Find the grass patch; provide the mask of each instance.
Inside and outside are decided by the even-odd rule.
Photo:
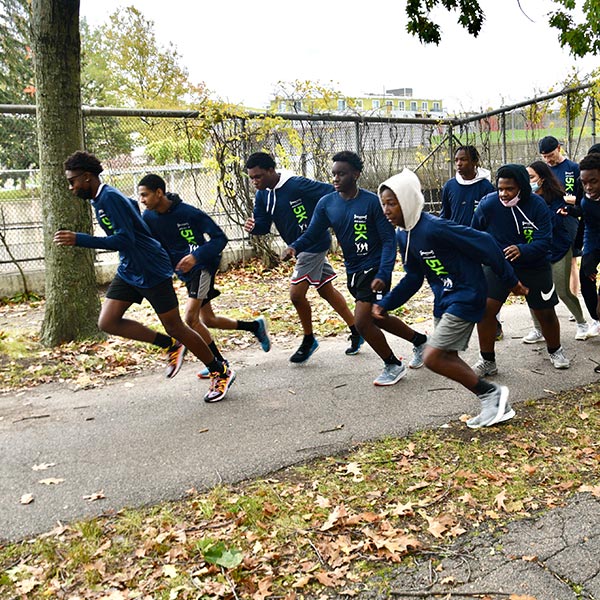
[[[508,521],[530,516],[562,504],[576,492],[600,494],[600,386],[596,384],[537,401],[521,403],[517,418],[504,426],[474,431],[455,421],[447,428],[418,432],[405,439],[391,438],[358,446],[352,451],[289,468],[262,479],[191,493],[185,500],[137,510],[128,509],[113,515],[60,527],[43,538],[0,547],[0,581],[6,597],[48,598],[96,598],[100,592],[106,597],[193,598],[309,597],[326,592],[358,594],[374,591],[399,568],[410,568],[425,558],[439,557],[459,539],[477,535],[481,529],[500,530]]]

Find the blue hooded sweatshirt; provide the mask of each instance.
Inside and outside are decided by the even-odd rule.
[[[316,246],[327,233],[328,227],[332,228],[342,249],[347,274],[351,275],[362,270],[378,269],[375,277],[389,284],[395,262],[396,252],[393,227],[384,216],[378,197],[374,194],[360,188],[357,197],[345,201],[337,191],[323,197],[318,203],[309,226],[303,235],[290,245],[299,253]]]
[[[118,190],[102,183],[96,197],[91,202],[98,222],[108,237],[93,236],[83,233],[77,233],[75,246],[119,251],[119,265],[117,269],[117,275],[128,284],[144,289],[152,288],[171,278],[173,273],[168,255],[151,233],[133,202]]]
[[[489,193],[495,192],[493,184],[489,181],[490,172],[482,168],[477,168],[475,177],[471,180],[465,180],[457,173],[455,177],[447,181],[442,188],[442,203],[439,215],[441,217],[469,227],[471,224],[474,212],[482,198]]]
[[[177,194],[167,192],[166,195],[171,204],[166,214],[150,210],[144,210],[143,218],[154,236],[166,250],[174,269],[180,260],[191,253],[197,261],[194,267],[186,273],[176,271],[179,278],[185,282],[190,281],[193,275],[200,270],[208,270],[211,274],[215,273],[220,263],[222,252],[228,241],[224,232],[204,211],[183,202]]]
[[[489,265],[508,287],[514,287],[518,281],[513,269],[490,235],[423,212],[424,201],[418,176],[406,168],[400,173],[390,178],[379,186],[380,197],[383,187],[391,188],[398,200],[404,217],[405,228],[397,228],[396,235],[406,274],[394,288],[378,303],[386,310],[391,310],[405,304],[421,287],[425,277],[434,293],[434,317],[441,318],[446,312],[474,324],[484,316],[488,288],[481,264]]]
[[[498,192],[490,193],[482,199],[473,217],[472,227],[478,230],[487,232],[495,239],[501,250],[515,244],[519,248],[521,255],[511,263],[516,267],[532,269],[548,264],[552,245],[552,215],[545,201],[539,196],[531,192],[528,172],[523,165],[510,164],[500,167],[497,173],[497,178],[507,178],[514,179],[519,187],[519,200],[516,206],[507,207],[500,201]]]
[[[284,170],[278,172],[280,176],[278,183],[273,189],[261,190],[256,191],[253,215],[256,224],[250,234],[257,235],[263,235],[269,233],[273,223],[286,244],[290,245],[306,230],[314,212],[317,202],[324,196],[334,191],[334,187],[329,184],[294,175]],[[329,232],[325,232],[322,237],[315,241],[313,246],[305,249],[305,251],[318,253],[329,249],[331,244],[331,237]]]

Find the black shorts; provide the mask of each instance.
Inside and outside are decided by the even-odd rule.
[[[117,274],[110,284],[106,294],[106,298],[121,301],[140,304],[144,298],[147,299],[157,314],[162,314],[170,311],[178,306],[178,298],[173,286],[173,281],[170,277],[156,286],[151,288],[140,288],[129,284],[122,279]]]
[[[389,283],[382,292],[375,293],[371,288],[371,285],[377,273],[376,268],[372,268],[365,271],[359,271],[355,273],[347,275],[347,287],[352,296],[358,301],[373,303],[381,299],[389,290]]]
[[[219,290],[215,288],[215,273],[211,274],[206,270],[198,270],[192,277],[190,281],[186,282],[186,286],[189,298],[198,299],[202,301],[201,305],[202,307],[221,294]]]
[[[516,275],[522,284],[529,288],[529,293],[525,298],[529,307],[534,310],[540,310],[554,307],[558,302],[558,298],[552,277],[552,272],[551,265],[549,262],[545,265],[535,269],[513,266]],[[510,293],[510,289],[506,285],[492,270],[489,266],[483,266],[488,289],[487,297],[498,301],[504,303]]]

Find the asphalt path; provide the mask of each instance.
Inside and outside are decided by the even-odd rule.
[[[275,346],[266,354],[258,346],[228,355],[238,377],[226,398],[215,405],[202,402],[208,383],[195,378],[200,363],[187,360],[175,380],[165,380],[161,372],[123,378],[98,389],[75,391],[60,385],[48,385],[0,397],[0,539],[24,539],[52,529],[59,522],[63,523],[112,511],[182,498],[191,487],[201,491],[220,483],[235,482],[264,475],[318,456],[338,453],[364,441],[391,436],[405,436],[416,430],[438,427],[463,415],[478,413],[477,398],[453,382],[422,369],[410,372],[397,385],[381,389],[371,383],[381,370],[381,362],[367,345],[354,357],[344,356],[347,340],[340,336],[321,340],[319,349],[306,365],[292,365],[287,361],[295,346]],[[518,402],[597,381],[592,360],[600,361],[600,337],[581,342],[574,341],[575,323],[569,322],[563,305],[557,308],[563,333],[563,345],[573,365],[567,370],[556,370],[550,364],[544,344],[524,345],[519,340],[531,328],[526,306],[515,305],[502,308],[505,337],[496,347],[499,373],[494,380],[510,387],[510,400],[518,414]],[[390,342],[398,355],[411,355],[411,345],[390,335]],[[477,339],[475,334],[464,357],[470,364],[477,358]],[[34,496],[30,505],[19,502],[25,493]],[[432,328],[431,321],[417,326],[422,332]],[[105,498],[92,501],[95,493]]]

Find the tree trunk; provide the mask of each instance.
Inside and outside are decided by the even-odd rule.
[[[61,228],[89,233],[92,229],[91,209],[88,203],[72,196],[68,190],[63,164],[67,156],[83,147],[80,75],[79,0],[32,0],[32,41],[36,78],[37,122],[40,162],[40,178],[45,258],[46,307],[41,333],[42,341],[47,345],[56,345],[66,341],[99,336],[97,321],[100,305],[95,277],[93,251],[89,249],[56,246],[52,241],[54,233]]]

